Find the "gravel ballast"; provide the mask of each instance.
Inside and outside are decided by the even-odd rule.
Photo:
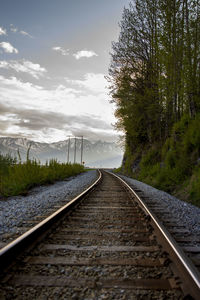
[[[5,242],[7,235],[10,242],[10,234],[18,232],[18,227],[27,226],[26,222],[31,220],[38,216],[47,214],[47,210],[55,207],[64,205],[63,201],[68,202],[81,192],[97,178],[97,170],[92,170],[70,178],[65,181],[61,181],[49,186],[42,186],[32,189],[27,196],[21,196],[11,197],[5,200],[0,200],[0,242]],[[200,208],[197,207],[191,204],[180,200],[163,191],[154,188],[146,184],[122,175],[121,176],[133,189],[136,188],[142,191],[145,197],[149,197],[153,201],[157,203],[170,212],[171,217],[177,220],[177,225],[182,224],[189,230],[192,235],[200,236]]]
[[[176,219],[177,225],[181,224],[185,226],[192,235],[200,236],[200,208],[197,207],[189,203],[182,201],[171,195],[165,192],[152,187],[146,184],[131,178],[121,175],[119,176],[126,181],[133,189],[136,188],[142,191],[145,197],[147,197],[151,200],[170,212],[170,217]]]
[[[6,233],[9,238],[9,234],[17,232],[17,227],[21,227],[23,223],[26,227],[26,221],[28,221],[39,215],[46,215],[48,209],[54,208],[55,205],[61,206],[64,205],[63,201],[67,203],[86,188],[97,179],[98,174],[96,170],[91,170],[73,177],[68,178],[66,181],[60,181],[48,186],[43,186],[37,187],[31,190],[27,196],[20,196],[10,197],[5,200],[0,200],[0,241],[5,241]]]

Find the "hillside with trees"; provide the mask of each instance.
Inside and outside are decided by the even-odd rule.
[[[125,151],[121,171],[133,177],[156,187],[172,193],[184,199],[200,205],[200,2],[196,0],[132,0],[128,8],[124,8],[120,28],[121,29],[118,40],[112,44],[112,57],[109,72],[109,81],[112,100],[116,105],[116,115],[117,119],[116,128],[124,131],[125,137]]]

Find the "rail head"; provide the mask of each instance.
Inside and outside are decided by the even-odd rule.
[[[180,274],[177,274],[182,278],[183,278],[185,283],[185,279],[189,280],[187,287],[185,292],[190,294],[195,299],[200,299],[200,274],[196,268],[193,264],[185,254],[183,250],[182,250],[174,239],[157,217],[148,206],[128,184],[122,178],[111,172],[105,171],[108,173],[114,176],[120,180],[121,182],[130,192],[137,200],[140,205],[146,213],[146,214],[150,216],[153,223],[156,227],[158,230],[165,245],[167,245],[170,250],[170,252],[176,260],[177,266],[179,270],[180,268]]]
[[[70,210],[84,197],[99,183],[102,177],[102,174],[100,170],[98,170],[98,178],[86,189],[66,204],[49,216],[42,221],[11,242],[0,250],[0,266],[2,270],[9,266],[18,254],[24,250],[24,248],[28,247],[32,244],[32,240],[37,239],[40,235],[44,235],[44,233],[48,231],[49,228],[61,218]]]

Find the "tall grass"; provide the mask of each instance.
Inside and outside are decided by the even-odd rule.
[[[8,172],[10,166],[15,164],[17,160],[15,159],[17,158],[13,158],[10,154],[2,155],[0,152],[0,179],[4,174],[5,176]]]
[[[27,161],[22,163],[23,162],[16,163],[16,159],[12,160],[10,156],[5,157],[0,155],[0,194],[7,197],[8,196],[23,194],[26,194],[29,189],[35,186],[39,185],[52,183],[58,180],[62,180],[68,177],[76,175],[84,171],[84,167],[82,165],[78,164],[59,163],[57,160],[53,159],[46,163],[46,165],[42,165],[35,160],[30,160],[27,156]],[[2,159],[3,163],[1,163]]]

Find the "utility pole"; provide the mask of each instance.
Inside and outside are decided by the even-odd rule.
[[[67,159],[67,163],[69,163],[69,159],[70,145],[70,136],[68,136],[68,148]]]
[[[81,165],[83,162],[83,135],[81,138]]]
[[[74,145],[74,165],[76,162],[76,138],[75,136]]]

